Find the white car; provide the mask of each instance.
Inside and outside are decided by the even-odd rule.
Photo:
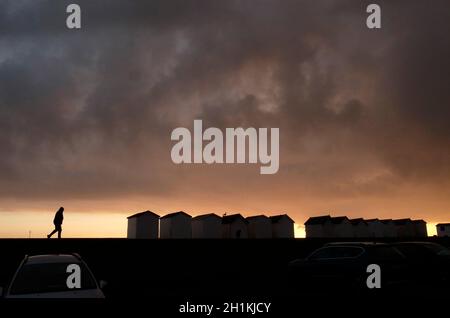
[[[103,298],[105,297],[101,289],[107,284],[102,281],[98,284],[89,268],[79,255],[75,254],[58,254],[56,255],[47,255],[25,256],[19,267],[13,277],[9,286],[3,290],[0,286],[0,296],[7,298]],[[73,268],[74,264],[79,270],[79,286],[70,286],[67,282],[71,273],[68,268]]]

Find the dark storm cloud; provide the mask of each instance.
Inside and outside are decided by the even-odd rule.
[[[213,169],[174,166],[170,160],[170,131],[179,126],[191,127],[193,119],[203,119],[205,125],[221,127],[281,127],[281,171],[270,179],[274,185],[295,190],[307,185],[315,194],[351,196],[385,192],[402,183],[438,182],[441,188],[448,189],[450,173],[449,127],[450,41],[447,32],[450,22],[449,3],[436,0],[431,7],[426,1],[380,2],[383,9],[383,27],[379,32],[365,28],[365,1],[257,1],[78,1],[82,9],[82,30],[70,31],[65,28],[65,8],[69,1],[2,1],[0,5],[0,138],[0,196],[7,198],[87,197],[94,198],[135,194],[179,194],[195,182],[199,190],[210,191],[211,184],[226,190],[244,179],[250,193],[263,187],[256,169],[235,170]]]

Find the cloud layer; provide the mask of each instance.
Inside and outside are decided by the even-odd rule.
[[[110,198],[128,200],[136,196],[166,200],[184,200],[190,207],[200,200],[216,200],[225,206],[231,200],[234,207],[264,206],[305,214],[307,209],[361,208],[361,202],[372,202],[378,209],[388,202],[395,208],[407,210],[411,203],[408,198],[411,194],[425,207],[437,199],[440,203],[425,214],[439,219],[450,206],[450,89],[450,4],[446,1],[385,1],[379,1],[382,8],[382,29],[376,31],[365,28],[365,1],[174,1],[157,1],[78,1],[82,9],[82,30],[74,31],[65,29],[65,1],[2,1],[0,5],[0,160],[0,202],[28,201],[31,208],[35,200],[97,200]],[[202,119],[205,126],[220,127],[280,127],[280,171],[274,176],[259,176],[259,166],[176,166],[170,160],[170,131],[181,126],[192,128],[193,119]]]

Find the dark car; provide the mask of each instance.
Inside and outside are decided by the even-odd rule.
[[[4,289],[0,288],[0,294],[5,298],[94,298],[103,299],[104,295],[101,289],[107,284],[103,281],[98,284],[91,271],[87,265],[78,254],[53,254],[51,255],[45,255],[25,256],[12,279],[10,285]],[[81,282],[80,287],[70,289],[67,284],[67,280],[69,273],[67,268],[72,265],[77,265],[80,269],[80,278]]]
[[[378,243],[352,242],[339,242],[337,243],[329,243],[313,252],[304,259],[298,259],[289,263],[289,272],[299,286],[304,286],[310,289],[316,288],[321,289],[324,287],[341,289],[346,288],[363,288],[367,289],[366,281],[370,273],[367,272],[368,265],[373,264],[379,265],[381,269],[381,283],[383,288],[391,286],[395,286],[404,282],[405,278],[405,258],[396,248],[388,244]]]
[[[403,254],[405,258],[409,277],[411,282],[416,286],[421,286],[426,285],[436,287],[438,288],[448,286],[450,283],[450,250],[439,244],[431,242],[399,242],[392,245]]]

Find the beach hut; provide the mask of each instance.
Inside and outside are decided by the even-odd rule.
[[[248,238],[248,227],[247,229],[248,221],[240,214],[235,214],[231,215],[224,215],[222,218],[222,237],[225,238]]]
[[[249,238],[272,238],[272,224],[270,218],[264,215],[259,215],[255,216],[247,217],[246,219],[248,222],[248,230]]]
[[[158,229],[159,215],[156,214],[150,211],[144,211],[130,216],[127,218],[128,222],[127,231],[127,238],[132,239],[158,239]]]
[[[214,213],[208,213],[210,214],[205,214],[197,216],[192,218],[192,238],[221,238],[222,218]]]
[[[270,218],[272,225],[272,237],[275,238],[294,238],[294,220],[290,218],[287,214],[281,214],[283,215],[279,215],[271,216]]]
[[[160,238],[181,238],[179,239],[187,238],[192,238],[191,221],[192,217],[188,214],[182,211],[178,212],[170,213],[160,218]]]

